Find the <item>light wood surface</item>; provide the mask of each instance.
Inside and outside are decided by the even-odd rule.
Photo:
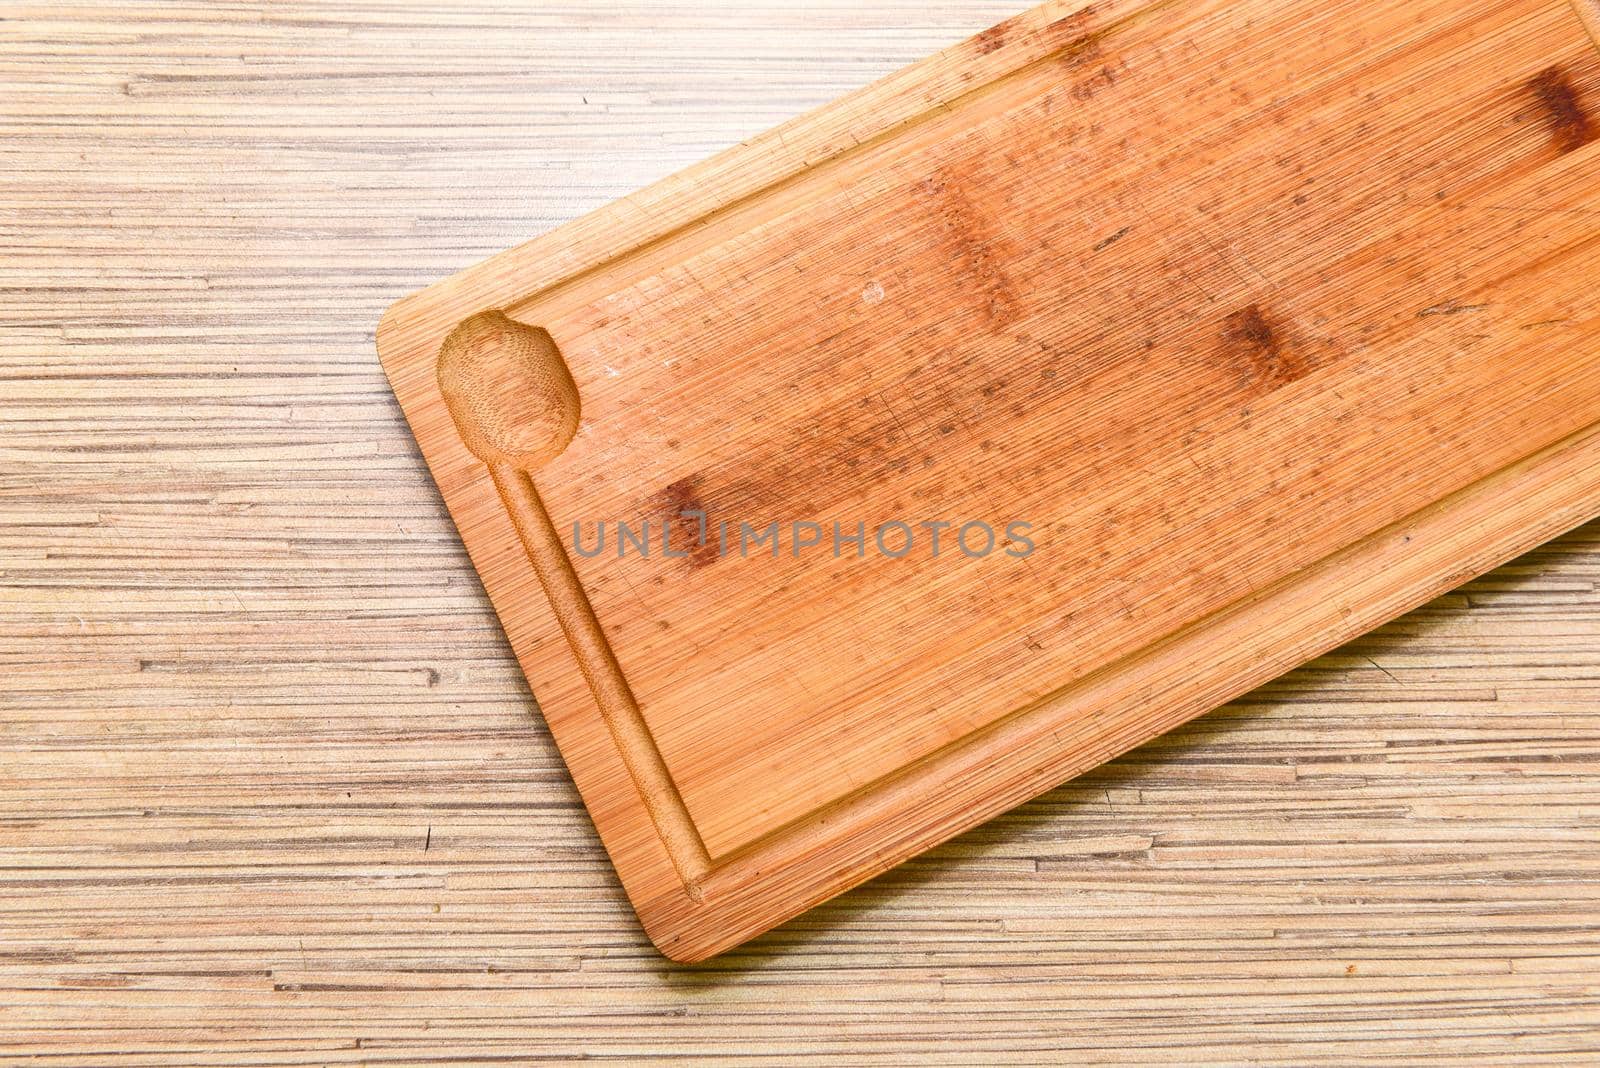
[[[847,1056],[852,1062],[1269,1061],[1288,1063],[1592,1060],[1600,1043],[1596,743],[1600,736],[1600,529],[1589,526],[703,967],[665,963],[638,929],[374,361],[370,325],[394,298],[965,36],[1021,5],[896,3],[872,5],[665,4],[623,9],[314,5],[9,7],[0,26],[4,390],[0,409],[0,1056],[20,1062],[306,1064],[504,1059]]]
[[[396,303],[376,332],[380,358],[646,931],[674,960],[701,961],[1600,513],[1599,143],[1589,109],[1600,99],[1600,52],[1569,0],[1203,0],[1052,0],[860,91]]]

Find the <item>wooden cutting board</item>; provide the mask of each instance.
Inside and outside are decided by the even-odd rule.
[[[705,958],[1255,686],[1600,512],[1600,7],[1588,0],[1103,0],[1046,4],[800,120],[396,303],[377,330],[382,362],[630,897],[656,945],[682,961]]]

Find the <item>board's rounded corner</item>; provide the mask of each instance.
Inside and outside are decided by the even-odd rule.
[[[701,941],[689,939],[681,924],[675,924],[663,917],[657,917],[646,910],[636,909],[636,914],[646,936],[657,951],[666,959],[676,965],[691,966],[702,964],[724,952],[733,946],[709,945]]]
[[[414,293],[402,297],[389,304],[381,314],[374,330],[374,343],[380,363],[385,371],[392,374],[399,349],[396,339],[396,334],[400,328],[400,320],[418,295]]]

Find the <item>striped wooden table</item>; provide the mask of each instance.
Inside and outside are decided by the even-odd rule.
[[[1024,6],[1012,0],[853,0],[443,5],[332,0],[325,2],[0,6],[0,864],[0,1062],[140,1065],[394,1063],[466,1060],[847,1058],[853,1064],[1071,1061],[1353,1063],[1592,1061],[1600,1045],[1600,524],[1578,531],[1347,648],[707,965],[687,969],[661,960],[636,926],[378,369],[371,330],[392,299],[976,31]]]

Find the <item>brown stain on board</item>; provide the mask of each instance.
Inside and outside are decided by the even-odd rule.
[[[1096,36],[1089,28],[1095,20],[1096,12],[1094,6],[1090,5],[1054,21],[1045,28],[1044,33],[1053,39],[1067,38],[1070,42],[1069,48],[1091,40]]]
[[[715,520],[711,517],[699,491],[697,476],[687,476],[668,485],[657,495],[655,511],[667,532],[673,554],[687,553],[685,560],[690,569],[696,570],[715,562],[719,555],[719,547],[714,531]]]
[[[1058,57],[1071,61],[1088,53],[1098,56],[1098,38],[1104,31],[1094,32],[1090,28],[1096,17],[1095,6],[1086,6],[1080,10],[1056,20],[1026,36],[1034,36],[1049,42],[1062,42],[1057,49]],[[1019,16],[988,28],[970,39],[979,56],[990,55],[1014,41],[1019,31],[1025,28],[1026,16]]]
[[[1267,388],[1290,384],[1313,370],[1313,362],[1284,336],[1282,328],[1272,322],[1258,305],[1252,304],[1229,315],[1223,324],[1222,337],[1224,355],[1243,372],[1248,382]]]
[[[941,167],[935,174],[917,185],[918,191],[934,202],[941,242],[948,250],[948,258],[965,278],[967,288],[980,304],[981,314],[993,333],[998,333],[1019,318],[1022,310],[1012,280],[1003,265],[1014,256],[990,216],[975,205],[966,191],[967,178],[948,167]]]
[[[1070,91],[1073,98],[1080,103],[1085,103],[1093,99],[1102,90],[1116,85],[1119,74],[1110,64],[1102,64],[1097,70],[1073,86]],[[1097,47],[1082,54],[1078,62],[1084,66],[1099,58],[1100,53]]]
[[[1101,40],[1107,32],[1106,28],[1091,29],[1095,14],[1094,7],[1086,7],[1080,11],[1051,23],[1044,32],[1054,39],[1061,39],[1062,43],[1057,53],[1057,60],[1069,67],[1079,67],[1099,60],[1102,56]]]
[[[1009,36],[1012,26],[1009,20],[993,26],[974,37],[974,43],[979,55],[989,55],[1004,46]]]
[[[1542,71],[1528,83],[1528,87],[1542,108],[1555,145],[1563,153],[1575,151],[1595,139],[1594,123],[1583,108],[1577,91],[1566,71],[1556,65]]]

